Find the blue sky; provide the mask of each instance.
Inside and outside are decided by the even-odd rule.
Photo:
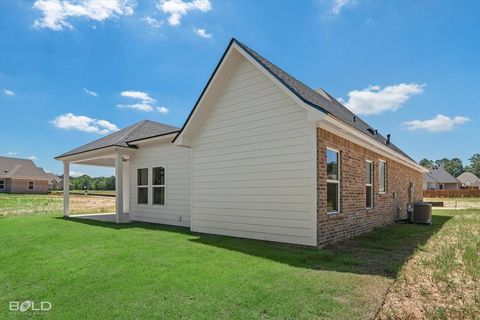
[[[35,157],[37,164],[49,171],[61,173],[61,164],[52,157],[98,138],[104,134],[146,118],[181,127],[231,37],[235,37],[313,88],[323,88],[346,104],[382,133],[390,133],[394,142],[417,160],[424,158],[460,157],[465,163],[472,154],[480,151],[480,19],[480,2],[441,1],[279,1],[239,2],[198,0],[138,1],[113,0],[108,2],[43,0],[39,1],[0,1],[0,104],[2,131],[0,154],[18,157]],[[96,175],[111,174],[112,170],[78,165],[72,171]]]

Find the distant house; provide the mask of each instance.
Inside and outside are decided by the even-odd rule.
[[[464,187],[478,189],[480,189],[480,178],[478,177],[474,174],[470,172],[465,172],[456,178],[461,182],[463,188]]]
[[[9,193],[48,193],[48,184],[49,178],[43,169],[36,166],[32,160],[7,157],[0,157],[0,192]]]
[[[47,173],[48,179],[49,177],[48,185],[48,189],[51,190],[59,190],[61,189],[61,185],[62,179],[56,175],[52,173]]]
[[[424,177],[423,190],[430,190],[453,189],[460,189],[460,182],[443,168],[443,166],[434,165],[430,168],[428,172],[424,173]]]

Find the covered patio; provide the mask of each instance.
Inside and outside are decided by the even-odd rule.
[[[70,217],[70,182],[69,176],[71,164],[88,165],[92,166],[111,167],[115,169],[115,201],[116,209],[114,213],[85,214],[75,215],[71,217],[83,219],[89,219],[114,222],[119,223],[129,223],[129,189],[130,185],[129,178],[129,162],[130,156],[135,149],[128,147],[116,147],[112,146],[110,147],[57,157],[57,160],[63,161],[63,185],[64,217]]]
[[[79,147],[56,157],[55,159],[63,162],[64,212],[65,217],[70,217],[70,181],[69,177],[71,164],[88,165],[106,167],[110,167],[115,169],[115,186],[116,208],[115,213],[108,213],[81,215],[75,215],[75,218],[100,220],[105,221],[113,221],[117,223],[129,223],[130,198],[129,194],[130,184],[129,174],[130,170],[130,159],[133,154],[138,151],[139,145],[151,143],[157,141],[171,140],[180,129],[149,120],[144,120],[130,126],[114,132],[99,139]]]

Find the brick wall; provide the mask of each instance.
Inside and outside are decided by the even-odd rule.
[[[10,179],[12,180],[7,180],[8,182],[8,191],[6,192],[17,193],[27,193],[38,194],[47,193],[48,191],[48,180],[38,180],[16,179]],[[28,187],[29,185],[29,181],[33,181],[34,185],[33,189],[29,189]]]
[[[407,217],[408,190],[409,182],[413,183],[415,190],[413,201],[422,200],[422,192],[423,178],[422,173],[362,147],[320,128],[317,131],[318,155],[318,231],[317,236],[319,245],[351,237],[393,222],[397,219]],[[326,150],[327,146],[340,151],[340,213],[334,214],[327,214],[327,181]],[[366,210],[365,160],[371,160],[373,164],[373,209]],[[379,159],[385,160],[387,164],[387,189],[385,194],[379,194]]]

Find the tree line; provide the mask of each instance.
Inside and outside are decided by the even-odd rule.
[[[91,177],[87,175],[84,175],[76,177],[70,177],[71,190],[115,190],[115,176],[105,177]],[[63,175],[59,177],[63,178]]]
[[[433,161],[425,158],[420,161],[420,165],[424,167],[429,168],[435,164],[441,166],[449,173],[453,176],[457,177],[464,172],[470,172],[474,174],[478,177],[480,177],[480,153],[476,153],[471,157],[469,159],[469,164],[464,166],[461,159],[455,158],[449,159],[445,158],[438,160]]]

